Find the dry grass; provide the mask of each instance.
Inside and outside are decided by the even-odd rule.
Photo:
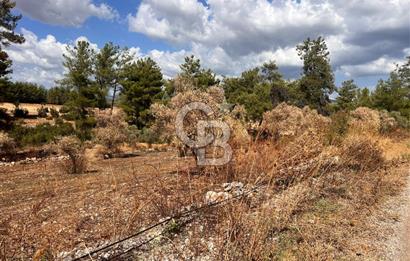
[[[29,112],[29,115],[38,115],[38,110],[42,107],[46,107],[50,109],[53,108],[58,111],[59,111],[62,106],[63,105],[45,104],[34,104],[24,103],[20,103],[18,108],[25,109]],[[11,103],[0,103],[0,108],[4,108],[8,110],[10,112],[14,110],[15,108],[15,106]]]
[[[209,190],[220,191],[222,182],[239,181],[250,187],[256,184],[260,187],[256,193],[214,209],[203,210],[195,222],[186,227],[180,226],[154,246],[158,257],[165,258],[172,253],[181,260],[207,255],[213,260],[336,260],[373,259],[377,251],[375,241],[378,235],[371,232],[367,219],[386,199],[399,193],[404,184],[406,171],[410,165],[402,156],[410,153],[410,141],[406,136],[393,138],[374,133],[365,135],[348,132],[347,136],[335,145],[327,145],[325,132],[318,133],[317,128],[307,128],[290,139],[286,138],[254,141],[236,150],[233,161],[228,166],[196,169],[192,158],[176,158],[176,151],[146,154],[135,158],[90,161],[89,172],[81,175],[62,174],[55,162],[49,161],[34,164],[0,168],[0,212],[5,214],[0,217],[0,259],[28,259],[43,253],[55,256],[62,251],[68,251],[76,247],[94,246],[98,243],[117,239],[131,234],[142,227],[179,212],[183,206],[198,205]],[[164,249],[162,254],[158,254],[163,245],[173,246]]]

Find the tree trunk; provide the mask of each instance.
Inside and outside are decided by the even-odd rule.
[[[115,99],[117,89],[117,85],[114,85],[113,94],[111,108],[111,116],[113,113],[113,111]]]

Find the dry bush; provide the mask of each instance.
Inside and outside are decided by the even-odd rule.
[[[340,155],[342,164],[346,166],[350,166],[359,171],[374,171],[379,170],[383,166],[385,162],[382,151],[376,142],[366,138],[358,136],[360,137],[351,137],[347,138],[342,146]]]
[[[7,133],[3,132],[0,131],[0,152],[1,154],[5,153],[7,154],[14,153],[14,152],[16,148],[16,144],[13,138],[9,137],[9,136]]]
[[[348,132],[349,126],[349,122],[350,118],[348,113],[343,111],[338,112],[331,115],[331,123],[329,127],[325,137],[326,139],[326,144],[331,145],[337,145],[341,143],[347,134]]]
[[[168,104],[152,104],[151,111],[155,119],[153,126],[151,128],[154,133],[158,133],[161,139],[176,146],[180,151],[180,155],[184,155],[188,148],[176,136],[176,128],[175,121],[178,113],[183,107],[193,102],[203,103],[210,107],[213,113],[210,115],[205,115],[204,111],[194,110],[189,112],[184,119],[184,130],[191,140],[197,140],[197,123],[201,120],[221,120],[224,113],[222,106],[224,101],[224,94],[223,89],[216,87],[211,87],[204,91],[198,90],[190,86],[186,86],[183,92],[180,92],[170,100]],[[195,155],[196,148],[189,148]],[[213,130],[217,134],[217,130]]]
[[[281,103],[272,110],[264,113],[263,121],[260,127],[261,131],[276,139],[287,137],[291,138],[296,137],[307,131],[314,133],[316,135],[322,134],[331,121],[327,117],[322,116],[315,111],[307,107],[302,109],[285,103]]]
[[[272,260],[278,258],[277,254],[281,251],[279,242],[281,235],[289,229],[297,212],[303,205],[309,195],[309,187],[302,183],[290,189],[277,194],[259,205],[256,209],[252,209],[242,202],[226,207],[223,214],[225,217],[220,229],[224,236],[219,243],[219,260]]]
[[[121,111],[117,111],[111,115],[108,111],[101,111],[95,114],[97,126],[94,130],[94,138],[95,142],[102,145],[106,147],[110,153],[114,152],[118,152],[120,145],[127,141],[127,131],[128,125],[125,120],[125,114]]]
[[[386,111],[382,111],[379,113],[380,119],[380,123],[379,132],[383,134],[388,133],[390,133],[397,129],[399,126],[395,118],[390,116],[388,112]]]
[[[350,113],[351,119],[349,123],[349,125],[350,129],[356,132],[367,133],[378,133],[380,128],[380,119],[379,112],[366,107],[359,107]]]
[[[234,149],[242,149],[242,148],[246,149],[250,146],[251,138],[246,129],[244,125],[241,121],[230,116],[224,116],[223,121],[229,125],[231,131],[230,134],[231,135],[229,141],[230,146]]]
[[[73,136],[69,136],[65,137],[58,141],[57,146],[60,152],[67,154],[69,158],[63,162],[63,170],[69,174],[78,174],[86,172],[87,165],[85,155],[84,156],[85,147],[77,137]]]

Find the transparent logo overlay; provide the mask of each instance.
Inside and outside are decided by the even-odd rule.
[[[220,166],[229,163],[232,158],[232,149],[228,142],[231,135],[229,125],[222,121],[218,120],[198,120],[197,123],[196,130],[197,136],[195,140],[191,139],[186,132],[184,128],[184,121],[188,113],[195,111],[201,111],[209,117],[213,115],[214,113],[211,107],[201,102],[192,102],[180,109],[176,117],[175,125],[177,137],[181,140],[184,145],[196,151],[197,163],[200,166]],[[206,152],[206,148],[211,148],[219,147],[223,152],[222,156],[207,158]],[[206,130],[217,129],[221,131],[221,135],[216,135],[212,132]]]

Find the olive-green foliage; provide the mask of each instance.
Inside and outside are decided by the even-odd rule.
[[[9,114],[7,111],[7,109],[1,108],[0,109],[0,130],[6,130],[4,131],[10,130],[13,126],[13,119]]]
[[[12,72],[10,68],[13,62],[9,58],[8,54],[4,50],[3,52],[4,47],[8,47],[12,43],[18,44],[22,44],[25,40],[23,36],[15,33],[14,31],[17,25],[17,22],[23,17],[20,15],[14,15],[11,11],[16,5],[16,3],[12,1],[8,0],[2,0],[0,3],[0,77],[3,77]]]
[[[336,99],[336,105],[338,110],[352,110],[357,107],[357,97],[358,87],[354,82],[353,80],[348,80],[343,82],[342,83],[342,87],[338,89],[338,93],[339,95]]]
[[[194,55],[185,57],[185,63],[179,66],[181,70],[180,77],[190,79],[195,87],[199,89],[205,89],[211,86],[217,85],[220,81],[216,79],[215,73],[211,70],[202,68],[201,64],[199,59],[196,59]]]
[[[96,119],[92,116],[87,116],[89,117],[77,119],[75,122],[76,130],[76,134],[78,138],[82,141],[91,140],[93,136],[92,131],[96,126]]]
[[[72,92],[70,89],[63,87],[53,87],[47,91],[47,103],[52,104],[62,105],[66,103],[70,98],[72,95],[73,90]]]
[[[377,85],[375,90],[372,95],[372,107],[376,108],[381,110],[384,109],[390,112],[394,111],[399,112],[404,117],[410,119],[410,56],[408,59],[407,63],[401,66],[398,66],[396,70],[391,73],[389,79],[385,81],[381,80]]]
[[[124,74],[126,79],[121,82],[122,87],[121,98],[121,106],[127,115],[129,123],[136,125],[140,130],[150,122],[151,118],[149,110],[152,103],[157,100],[162,96],[163,77],[159,66],[150,58],[146,58],[144,59],[140,59],[135,63],[128,67]]]
[[[272,103],[277,103],[276,101],[281,102],[283,97],[277,97],[272,91],[274,86],[276,91],[286,85],[281,76],[275,63],[272,61],[268,63],[266,63],[261,67],[257,67],[253,69],[243,72],[240,77],[229,78],[225,78],[223,82],[223,86],[228,103],[235,104],[239,104],[244,106],[247,112],[248,119],[256,121],[261,120],[264,112],[273,108]]]
[[[297,47],[298,54],[303,62],[303,75],[300,81],[300,89],[304,96],[305,102],[313,108],[318,110],[319,113],[323,114],[327,114],[326,107],[330,101],[329,96],[331,94],[335,91],[334,77],[332,69],[330,64],[329,53],[326,43],[322,37],[318,37],[315,41],[309,38],[299,45]]]
[[[36,84],[24,82],[17,82],[13,83],[9,81],[4,79],[0,79],[0,102],[9,102],[14,104],[23,103],[43,103],[47,102],[47,90],[43,87]]]
[[[68,123],[60,123],[61,124],[51,125],[47,123],[35,126],[36,127],[27,127],[17,124],[13,128],[10,132],[10,136],[13,137],[19,146],[36,145],[40,145],[48,143],[54,140],[56,137],[72,135],[75,131],[72,125]]]
[[[78,114],[78,118],[83,118],[87,116],[87,107],[93,107],[97,105],[98,95],[97,87],[93,84],[92,79],[93,72],[94,52],[89,43],[85,41],[80,41],[73,47],[67,47],[67,55],[64,54],[64,66],[67,70],[65,77],[60,83],[71,90],[73,90],[69,103],[69,107]]]
[[[357,92],[356,97],[357,103],[357,107],[372,107],[373,102],[372,99],[373,98],[369,89],[368,88],[364,88],[362,89],[358,89]]]
[[[56,119],[60,117],[60,115],[59,111],[55,110],[57,109],[51,108],[50,110],[50,114],[54,120],[55,119]]]
[[[340,144],[346,135],[348,131],[349,115],[350,114],[346,111],[339,111],[331,115],[331,120],[332,122],[329,127],[325,140],[327,144],[325,145],[335,145]]]
[[[13,116],[16,118],[24,118],[28,117],[29,112],[28,111],[27,109],[19,108],[21,107],[17,107],[14,109]]]
[[[154,131],[150,128],[144,128],[139,130],[136,126],[132,125],[127,129],[127,132],[128,142],[131,143],[139,142],[151,144],[159,143],[163,143],[163,141],[160,137],[160,133]]]
[[[38,110],[37,108],[38,116],[38,117],[42,118],[46,118],[49,111],[50,110],[46,107],[41,106]]]

